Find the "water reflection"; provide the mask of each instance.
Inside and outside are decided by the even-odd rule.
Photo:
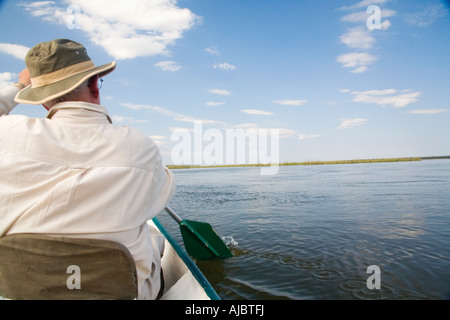
[[[219,234],[226,235],[235,257],[225,260],[199,261],[199,266],[224,299],[445,299],[450,289],[450,162],[434,160],[429,162],[351,165],[280,167],[278,175],[261,177],[258,168],[209,169],[175,171],[179,187],[171,206],[185,218],[211,223]],[[381,268],[381,290],[371,290],[366,287],[367,269],[372,264]]]
[[[424,218],[416,214],[400,214],[401,218],[398,214],[391,214],[391,216],[397,216],[397,218],[385,217],[381,214],[376,217],[363,217],[358,221],[361,232],[368,233],[382,239],[403,239],[401,238],[409,239],[421,236],[425,234],[424,225]]]

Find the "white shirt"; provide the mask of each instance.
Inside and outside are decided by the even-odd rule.
[[[153,239],[147,221],[154,217],[165,208],[173,196],[175,189],[174,177],[167,168],[162,165],[159,150],[155,143],[143,133],[128,127],[112,125],[106,109],[102,106],[83,102],[63,102],[52,107],[46,119],[31,118],[20,115],[0,116],[0,236],[15,233],[42,233],[77,237],[106,239],[121,242],[129,249],[136,262],[140,299],[155,299],[159,289],[161,239]],[[0,114],[8,114],[16,105],[12,99],[19,89],[9,86],[0,91]]]

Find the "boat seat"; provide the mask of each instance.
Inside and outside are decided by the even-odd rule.
[[[134,299],[138,296],[136,267],[134,260],[126,247],[119,243],[105,240],[59,237],[40,234],[12,234],[0,238],[0,296],[7,299],[30,300],[91,300]]]

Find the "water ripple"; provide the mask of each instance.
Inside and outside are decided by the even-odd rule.
[[[341,280],[344,276],[343,275],[340,271],[332,269],[322,269],[316,271],[312,273],[312,275],[315,280],[328,282],[332,282]]]

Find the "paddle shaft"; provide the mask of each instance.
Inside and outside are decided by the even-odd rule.
[[[178,216],[171,208],[167,206],[166,208],[165,208],[167,212],[168,212],[170,216],[180,224],[182,221],[181,217]]]

